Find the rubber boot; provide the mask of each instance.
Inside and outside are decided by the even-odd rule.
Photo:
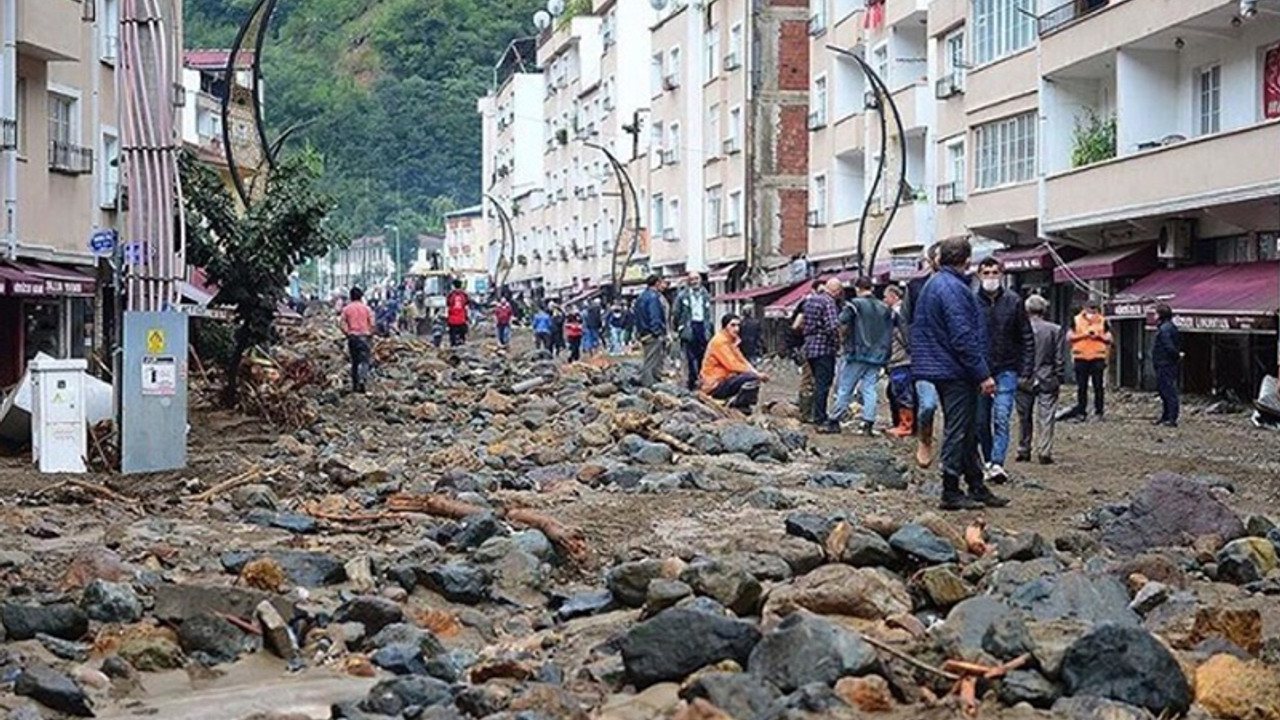
[[[899,409],[899,423],[897,426],[887,430],[887,434],[894,437],[902,438],[911,436],[914,422],[914,411],[910,408],[904,407]]]
[[[921,468],[926,468],[930,467],[933,461],[933,447],[934,441],[932,424],[926,424],[922,423],[919,427],[919,431],[918,446],[916,456],[917,465]]]

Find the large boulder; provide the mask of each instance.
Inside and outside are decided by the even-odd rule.
[[[820,567],[798,578],[792,584],[776,587],[770,592],[764,608],[765,615],[785,616],[801,609],[824,615],[842,615],[871,620],[880,620],[893,615],[908,613],[912,610],[911,596],[902,581],[888,572],[875,568],[854,568],[840,563]]]
[[[26,640],[35,638],[38,633],[66,640],[76,640],[85,635],[88,630],[88,617],[82,609],[74,604],[64,603],[45,605],[27,605],[15,603],[5,603],[0,609],[0,618],[9,640]]]
[[[918,524],[907,524],[902,527],[889,538],[889,545],[895,550],[922,563],[933,564],[952,563],[958,561],[958,554],[953,544],[926,527]]]
[[[965,600],[955,605],[948,614],[943,624],[934,631],[934,642],[948,657],[958,657],[975,661],[984,661],[999,654],[999,648],[1020,643],[1016,638],[1025,632],[1025,625],[1020,631],[1019,626],[1023,619],[1021,612],[999,598],[986,595],[980,595]]]
[[[767,457],[782,461],[788,460],[788,451],[776,435],[762,428],[744,423],[737,423],[721,428],[719,434],[720,443],[726,453],[740,453],[756,459]]]
[[[141,601],[130,585],[122,583],[113,583],[102,580],[94,580],[85,588],[80,605],[91,619],[106,623],[135,623],[142,617],[143,610]]]
[[[1051,620],[1065,618],[1074,618],[1093,623],[1110,623],[1135,625],[1140,622],[1139,616],[1129,607],[1131,600],[1126,589],[1119,579],[1111,575],[1092,576],[1082,572],[1075,571],[1053,576],[1043,576],[1016,589],[1009,596],[1010,603],[1025,610],[1036,620]]]
[[[739,615],[748,615],[758,610],[763,590],[759,581],[738,563],[713,559],[703,559],[691,563],[681,575],[680,579],[691,587],[696,594],[712,598]]]
[[[627,679],[639,689],[664,681],[679,681],[698,669],[725,660],[732,660],[745,667],[752,650],[760,639],[760,632],[753,624],[725,616],[688,608],[677,607],[663,611],[656,616],[633,627],[622,640],[621,653]]]
[[[238,576],[248,563],[261,557],[266,557],[274,561],[278,565],[290,582],[306,587],[316,587],[340,583],[346,580],[346,574],[343,562],[331,554],[319,552],[286,550],[272,550],[265,553],[253,551],[233,551],[224,553],[220,559],[225,571]]]
[[[1247,537],[1234,540],[1223,547],[1216,556],[1218,567],[1218,580],[1239,584],[1245,584],[1260,581],[1277,568],[1278,563],[1276,547],[1268,540],[1257,537]]]
[[[778,691],[768,683],[761,682],[759,678],[747,673],[710,672],[699,674],[680,691],[680,698],[690,702],[700,698],[709,702],[734,718],[754,718],[764,716],[778,696]]]
[[[764,637],[750,654],[749,671],[787,694],[811,683],[833,684],[842,677],[867,674],[876,668],[878,660],[875,650],[856,634],[828,620],[802,612],[794,614],[783,620],[775,630]]]
[[[605,584],[621,604],[633,608],[640,607],[645,604],[648,587],[652,581],[660,578],[673,579],[679,573],[673,565],[657,559],[645,559],[620,564],[607,571],[605,577]]]
[[[1196,702],[1217,717],[1226,720],[1280,720],[1280,672],[1257,662],[1247,662],[1228,654],[1218,654],[1195,670],[1195,690]]]
[[[15,680],[13,690],[16,695],[29,697],[46,706],[61,713],[81,717],[93,717],[94,713],[89,699],[81,688],[69,677],[48,667],[40,665],[33,665],[22,671]]]
[[[1166,714],[1178,716],[1186,713],[1192,701],[1190,686],[1178,662],[1167,648],[1151,634],[1142,628],[1103,624],[1072,644],[1063,659],[1061,676],[1066,696],[1081,695],[1103,697],[1146,709],[1158,716]]]
[[[1245,528],[1241,519],[1214,494],[1208,484],[1192,478],[1167,473],[1153,475],[1148,483],[1135,497],[1124,512],[1102,521],[1102,544],[1120,553],[1136,553],[1149,548],[1182,545],[1189,539],[1212,534],[1228,541],[1244,536]]]

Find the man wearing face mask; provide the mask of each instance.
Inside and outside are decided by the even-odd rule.
[[[1110,329],[1097,301],[1092,298],[1086,302],[1083,310],[1075,317],[1072,328],[1068,334],[1068,340],[1071,346],[1077,384],[1077,405],[1058,419],[1076,418],[1083,422],[1087,417],[1089,385],[1093,385],[1095,418],[1102,420],[1104,413],[1104,381],[1106,365],[1112,341]]]
[[[981,287],[978,293],[979,306],[986,312],[988,335],[988,358],[992,375],[996,386],[994,396],[979,398],[977,417],[979,443],[985,462],[985,475],[988,482],[1003,483],[1008,479],[1004,466],[1010,442],[1010,427],[1020,379],[1030,379],[1033,373],[1035,356],[1034,335],[1024,304],[1016,294],[1002,288],[1003,272],[1000,262],[991,256],[979,263],[978,274]]]

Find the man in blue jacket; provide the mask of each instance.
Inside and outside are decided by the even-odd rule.
[[[1180,401],[1178,387],[1178,370],[1181,359],[1180,340],[1180,333],[1173,319],[1173,312],[1170,306],[1161,302],[1156,307],[1158,326],[1152,350],[1152,362],[1157,375],[1157,385],[1162,404],[1162,416],[1153,423],[1159,426],[1177,427],[1180,411]]]
[[[944,417],[943,442],[941,456],[943,483],[941,510],[969,510],[1007,505],[1008,501],[993,494],[985,484],[984,471],[979,455],[976,417],[979,397],[995,395],[995,383],[988,365],[988,344],[985,314],[964,275],[973,251],[967,239],[952,239],[940,242],[938,252],[939,270],[922,289],[911,328],[912,363],[916,377],[933,383],[939,391]],[[967,496],[959,487],[962,477],[968,486]]]
[[[666,284],[665,280],[657,275],[650,275],[646,282],[647,287],[635,302],[636,331],[643,349],[643,362],[639,380],[642,386],[650,387],[659,382],[663,373],[663,365],[667,352],[667,321],[664,301],[661,294]]]

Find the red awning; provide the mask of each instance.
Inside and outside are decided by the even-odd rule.
[[[1053,262],[1050,251],[1043,243],[1032,247],[1010,248],[997,250],[993,253],[993,257],[1000,262],[1005,272],[1019,272],[1046,269],[1052,266]]]
[[[785,283],[781,284],[756,287],[723,294],[712,299],[718,302],[723,302],[745,300],[749,300],[769,295],[775,293],[781,293],[795,286],[795,283]],[[806,286],[809,281],[805,281]]]
[[[813,279],[804,281],[780,298],[765,308],[765,317],[770,318],[787,318],[797,305],[810,293]]]
[[[0,264],[0,280],[3,280],[1,292],[8,295],[23,296],[71,296],[90,297],[94,295],[95,281],[92,275],[73,268],[32,261],[16,261],[10,264]]]
[[[1083,281],[1127,277],[1139,277],[1151,272],[1158,266],[1154,244],[1140,244],[1115,248],[1092,254],[1070,261],[1064,266],[1056,268],[1054,274],[1054,283],[1068,283],[1074,278]]]
[[[739,263],[733,263],[711,270],[707,276],[707,283],[721,282],[725,281],[739,265]]]
[[[1185,330],[1210,332],[1236,330],[1270,330],[1276,328],[1276,316],[1280,308],[1280,262],[1270,261],[1230,265],[1196,266],[1184,268],[1158,270],[1129,287],[1107,305],[1108,315],[1118,319],[1146,318],[1150,323],[1154,317],[1154,307],[1159,302],[1167,303],[1175,312],[1175,323]]]

